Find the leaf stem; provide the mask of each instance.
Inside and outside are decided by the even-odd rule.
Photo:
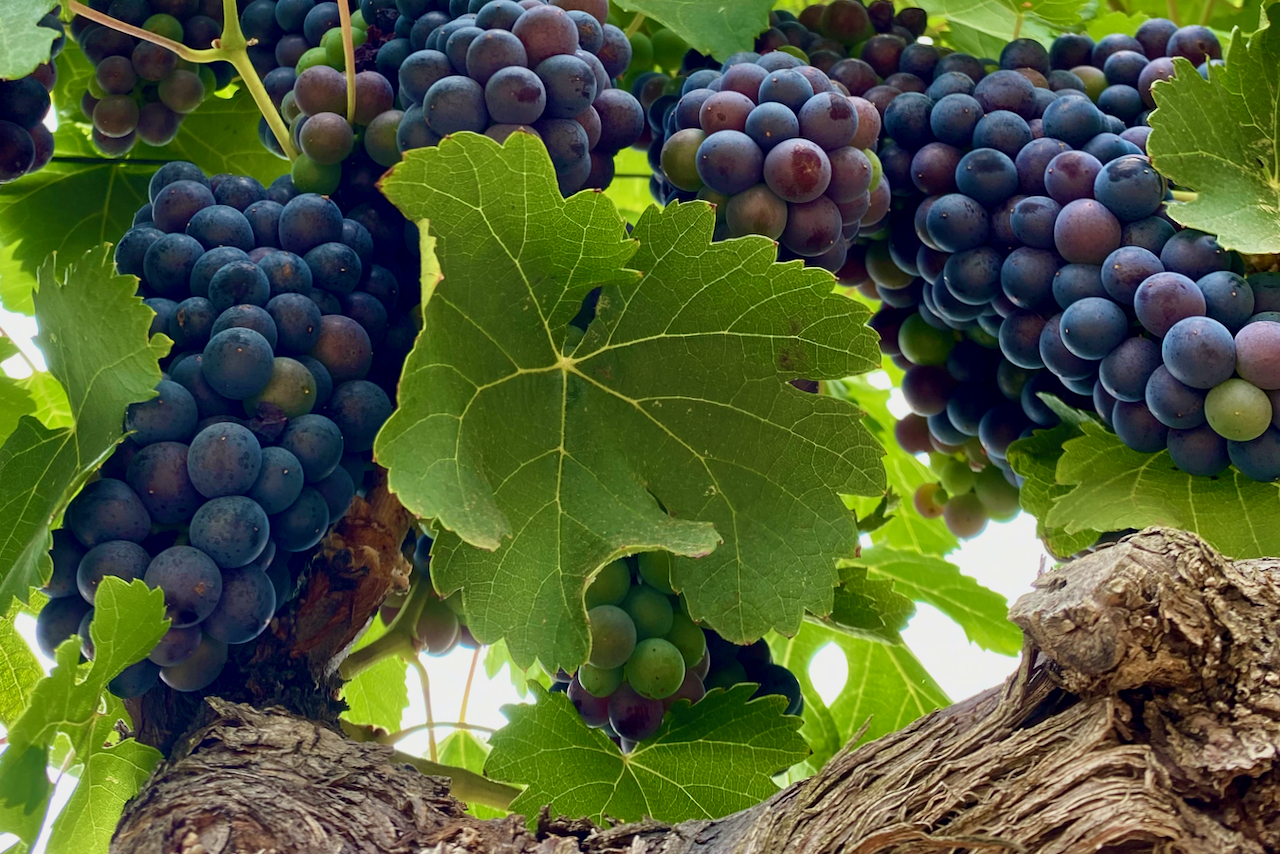
[[[126,23],[82,4],[76,0],[68,0],[69,9],[74,13],[107,27],[166,48],[181,58],[190,62],[205,63],[228,59],[225,49],[215,48],[197,50],[175,41]]]
[[[344,1],[338,3],[343,44],[347,97],[347,111],[346,116],[348,123],[354,125],[355,121],[356,98],[354,48],[350,8]]]
[[[630,23],[625,31],[625,35],[630,39],[631,36],[635,35],[646,20],[645,14],[641,13],[637,13]]]
[[[1216,0],[1207,0],[1205,7],[1201,16],[1200,24],[1207,27],[1211,19],[1216,2]]]
[[[1180,202],[1194,202],[1198,197],[1198,193],[1193,191],[1177,190],[1172,190],[1171,194],[1174,200]]]
[[[499,783],[467,770],[434,762],[399,751],[395,751],[393,762],[412,765],[425,775],[449,777],[451,793],[461,801],[471,804],[479,804],[506,811],[514,799],[519,795],[521,790],[513,786]]]
[[[271,130],[282,150],[291,162],[297,159],[298,153],[292,143],[287,125],[271,100],[249,58],[246,49],[228,51],[228,60],[240,76],[242,84],[247,89]],[[239,33],[238,24],[235,32]]]
[[[1176,0],[1166,0],[1166,11],[1169,19],[1181,28],[1181,22]]]
[[[472,731],[476,731],[491,734],[496,732],[494,728],[460,722],[438,722],[417,724],[389,734],[379,736],[374,739],[377,743],[388,744],[394,744],[416,733],[441,728],[449,728]]]
[[[6,338],[12,341],[22,359],[31,371],[33,375],[40,372],[30,357],[19,343],[19,339],[14,336],[6,330],[2,324],[0,324],[0,337]],[[463,717],[465,720],[465,705],[466,701],[464,696],[463,707],[464,712]],[[470,680],[468,680],[468,690],[470,687]],[[473,673],[474,671],[474,662],[473,664]]]
[[[1019,38],[1024,19],[1024,15],[1020,13],[1015,16],[1015,22],[1011,37],[1011,40],[1016,40]]]
[[[469,701],[469,697],[473,684],[481,649],[478,645],[473,654],[460,706],[459,719],[462,723],[466,721],[466,715]]]
[[[353,652],[343,661],[339,668],[339,675],[345,682],[353,679],[366,669],[389,657],[410,657],[416,654],[412,641],[407,633],[390,631],[368,645]]]
[[[431,701],[429,675],[421,661],[416,655],[412,658],[411,663],[419,677],[424,700],[426,719],[425,727],[428,734],[429,754],[432,762],[439,762],[437,743],[435,738],[432,705]]]

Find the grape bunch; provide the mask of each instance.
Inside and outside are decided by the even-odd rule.
[[[937,50],[913,41],[924,31],[925,15],[920,9],[905,9],[895,17],[890,3],[873,3],[870,8],[852,0],[837,0],[829,5],[809,7],[798,18],[782,11],[771,14],[776,25],[757,39],[757,51],[728,56],[722,64],[691,51],[676,78],[652,70],[635,77],[631,87],[646,112],[650,131],[649,162],[654,171],[650,190],[659,203],[703,199],[717,205],[717,238],[761,234],[781,242],[783,259],[797,258],[835,272],[845,266],[850,246],[860,233],[875,232],[888,214],[893,184],[883,173],[875,149],[881,130],[880,104],[920,78],[897,67],[904,56],[908,68],[917,68],[918,58]]]
[[[636,142],[644,128],[644,117],[636,98],[611,84],[630,62],[631,46],[620,29],[605,22],[606,2],[488,0],[466,3],[431,0],[403,0],[398,4],[366,0],[357,14],[365,28],[357,38],[357,114],[350,135],[330,116],[317,124],[319,113],[345,113],[346,93],[338,30],[311,33],[330,45],[313,47],[292,67],[282,64],[263,81],[308,159],[333,158],[348,146],[347,137],[363,139],[359,156],[384,169],[396,163],[405,151],[434,145],[447,135],[463,131],[483,133],[501,142],[517,128],[538,136],[548,148],[562,192],[566,195],[586,187],[604,188],[613,180],[613,155]],[[292,0],[255,0],[250,9],[274,6],[278,17],[298,5]],[[304,21],[323,15],[326,22],[338,11],[334,2],[311,5]],[[391,36],[411,22],[409,35],[390,38],[371,21],[389,22]],[[320,155],[308,148],[308,135],[326,140]],[[265,131],[263,143],[280,153]]]
[[[701,628],[691,619],[670,584],[670,554],[656,551],[618,560],[606,566],[587,589],[585,598],[591,635],[590,660],[571,675],[560,671],[554,689],[565,691],[586,724],[602,729],[625,751],[656,732],[666,711],[678,700],[700,701],[708,690],[750,681],[758,685],[756,696],[779,694],[787,698],[786,714],[799,714],[803,707],[799,683],[789,669],[772,663],[767,643],[763,639],[747,647],[736,646],[709,629]]]
[[[71,34],[96,70],[81,100],[81,111],[92,124],[92,141],[99,152],[111,158],[126,155],[139,140],[151,146],[165,146],[174,139],[185,116],[194,111],[210,94],[232,82],[235,72],[229,63],[194,64],[180,58],[168,49],[98,23],[79,15],[71,20]],[[196,49],[207,49],[222,34],[222,0],[88,0],[88,6],[117,20]]]
[[[50,60],[40,65],[29,75],[15,80],[0,80],[0,185],[41,169],[49,163],[54,153],[54,138],[44,122],[51,107],[51,95],[57,76],[53,60],[59,55],[65,44],[65,33],[58,15],[60,6],[42,17],[38,25],[55,31],[57,35],[52,43]]]
[[[123,672],[111,689],[121,696],[138,696],[160,680],[177,691],[200,691],[218,677],[232,645],[252,642],[264,630],[279,604],[291,597],[296,579],[289,559],[314,547],[348,507],[365,478],[375,435],[392,412],[397,375],[417,331],[412,316],[415,300],[406,254],[404,221],[388,222],[384,211],[366,202],[344,212],[331,198],[298,192],[287,175],[266,188],[251,177],[224,175],[207,178],[193,163],[171,162],[154,173],[146,204],[115,249],[117,270],[140,277],[139,292],[155,314],[150,334],[165,333],[175,342],[154,399],[130,406],[125,417],[126,438],[90,484],[68,505],[65,527],[55,533],[52,578],[45,592],[53,598],[36,620],[40,646],[47,652],[78,631],[91,658],[88,629],[96,587],[107,574],[163,589],[171,629],[148,658]]]

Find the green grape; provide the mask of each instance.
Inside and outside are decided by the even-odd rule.
[[[196,73],[204,87],[205,92],[214,92],[217,88],[217,82],[216,77],[211,67],[207,65],[200,65],[193,69],[188,69]]]
[[[903,323],[899,331],[899,346],[904,356],[914,365],[944,365],[955,343],[954,333],[949,329],[940,330],[933,327],[918,314],[912,314]]]
[[[937,518],[943,515],[947,494],[935,483],[926,483],[919,486],[913,496],[913,505],[917,513],[924,518],[929,519]]]
[[[329,64],[345,68],[345,56],[341,28],[332,28],[323,35],[320,46],[325,50]],[[353,28],[352,34],[353,48],[358,48],[366,42],[368,34],[361,30]]]
[[[723,667],[710,672],[704,682],[704,687],[709,691],[715,688],[728,689],[735,685],[748,681],[747,675],[741,663],[734,661]]]
[[[702,201],[705,201],[712,205],[715,211],[717,223],[723,223],[725,219],[727,204],[730,198],[705,186],[698,191],[697,198]]]
[[[703,632],[685,613],[676,613],[673,617],[672,627],[664,637],[679,650],[687,667],[692,667],[698,663],[706,653],[706,640]]]
[[[340,185],[342,169],[341,164],[321,165],[305,154],[299,154],[292,167],[291,176],[297,190],[301,193],[312,193],[327,195],[334,193]]]
[[[929,460],[928,467],[933,474],[938,475],[956,458],[951,455],[935,452],[929,452],[928,456]]]
[[[610,605],[601,605],[590,610],[588,614],[591,636],[591,645],[589,663],[596,667],[607,669],[621,667],[630,657],[636,645],[637,637],[636,626],[627,612],[616,606]]]
[[[363,16],[362,11],[358,9],[351,14],[351,24],[353,28],[363,31],[367,30],[368,25]]]
[[[625,560],[618,559],[602,568],[586,589],[584,597],[586,609],[590,610],[600,605],[619,605],[624,600],[631,585],[631,574]]]
[[[967,493],[973,489],[976,479],[974,473],[967,462],[952,458],[939,473],[939,480],[943,488],[952,496],[961,495]]]
[[[589,664],[583,664],[577,672],[577,677],[584,690],[593,696],[599,698],[603,698],[613,694],[621,684],[624,678],[624,669],[620,667],[605,669],[599,668]]]
[[[105,89],[97,79],[96,75],[93,75],[88,78],[86,87],[90,95],[100,102],[107,94]]]
[[[868,149],[864,149],[863,154],[869,159],[871,166],[871,180],[867,191],[874,191],[878,186],[883,175],[883,167],[875,151]]]
[[[282,117],[286,123],[291,124],[301,115],[301,110],[297,105],[295,93],[291,90],[282,98],[280,110]],[[386,115],[397,114],[396,122],[398,126],[399,118],[403,114],[398,111],[389,111]]]
[[[663,29],[654,33],[651,38],[653,60],[656,65],[665,70],[678,70],[685,54],[689,48],[688,44],[676,33],[668,29]]]
[[[887,289],[899,289],[907,287],[911,284],[915,277],[899,268],[893,260],[889,252],[888,244],[885,240],[871,244],[868,248],[864,261],[868,273],[875,283]]]
[[[778,50],[782,52],[790,55],[798,59],[805,64],[809,64],[809,59],[807,54],[801,49],[793,45],[782,45]]]
[[[628,682],[637,693],[649,699],[660,700],[670,696],[680,687],[685,675],[685,662],[679,650],[671,643],[661,638],[650,638],[639,642],[625,667],[625,674]]]
[[[663,144],[661,152],[661,167],[670,183],[680,189],[688,191],[696,191],[702,188],[703,183],[696,166],[698,148],[706,138],[706,134],[700,129],[688,128],[676,132]]]
[[[171,40],[181,42],[184,34],[182,23],[174,16],[167,14],[153,14],[144,21],[142,29]]]
[[[662,638],[671,629],[674,613],[670,602],[666,596],[659,591],[647,585],[640,585],[631,588],[621,606],[634,622],[637,639]]]
[[[1205,399],[1204,411],[1210,427],[1221,436],[1229,440],[1244,442],[1251,441],[1264,433],[1270,425],[1272,416],[1272,405],[1266,393],[1244,379],[1231,378],[1212,388]]]
[[[1096,102],[1101,93],[1109,84],[1103,71],[1092,66],[1078,66],[1069,70],[1080,78],[1085,86],[1085,92],[1091,100]]]
[[[629,37],[632,50],[632,58],[628,70],[650,70],[654,64],[654,50],[652,42],[648,36],[640,32],[636,32]]]
[[[1000,521],[1006,521],[1017,515],[1020,510],[1019,489],[1008,482],[1001,471],[994,465],[990,465],[977,474],[974,491],[991,518]]]
[[[949,498],[943,508],[943,516],[948,529],[956,536],[962,539],[971,539],[981,533],[986,527],[989,517],[979,498],[973,493],[966,494]]]
[[[310,413],[314,405],[317,392],[315,377],[307,367],[294,359],[286,357],[275,357],[271,377],[266,387],[260,392],[244,401],[245,412],[251,417],[257,416],[259,404],[269,403],[279,407],[287,418],[294,418]]]
[[[383,167],[389,167],[398,162],[402,157],[397,145],[397,134],[398,128],[404,112],[397,110],[389,110],[378,115],[370,123],[362,135],[364,148],[374,162]],[[289,94],[284,99],[288,100]]]
[[[309,49],[302,54],[297,63],[295,69],[297,74],[301,75],[301,73],[309,68],[317,66],[329,66],[330,64],[327,53],[323,47],[315,47]]]
[[[671,566],[673,557],[670,552],[664,551],[639,553],[637,560],[640,575],[644,582],[662,593],[669,595],[674,593],[671,583]]]

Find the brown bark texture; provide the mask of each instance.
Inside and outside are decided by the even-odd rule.
[[[228,852],[367,854],[691,854],[984,852],[1218,854],[1280,851],[1280,634],[1280,560],[1228,561],[1193,535],[1170,529],[1150,529],[1042,575],[1010,612],[1027,637],[1022,663],[1003,685],[923,718],[897,733],[840,752],[817,775],[748,810],[719,820],[667,825],[651,821],[607,827],[543,814],[530,827],[522,816],[484,822],[465,815],[443,780],[393,762],[390,747],[350,741],[329,725],[286,712],[210,698],[206,724],[181,741],[139,797],[127,808],[112,845],[115,854],[222,854]]]

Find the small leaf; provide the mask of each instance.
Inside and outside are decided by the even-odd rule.
[[[1147,145],[1155,166],[1174,183],[1198,193],[1194,201],[1168,204],[1169,215],[1184,225],[1214,234],[1223,247],[1249,253],[1280,253],[1280,22],[1280,4],[1266,9],[1272,24],[1249,38],[1236,29],[1226,53],[1229,63],[1212,69],[1206,81],[1186,59],[1175,59],[1176,77],[1152,87],[1158,108],[1150,117],[1152,132]]]
[[[354,723],[381,727],[391,732],[397,732],[402,726],[403,712],[409,703],[406,677],[408,662],[399,656],[390,656],[379,661],[342,686],[342,697],[350,707],[342,714],[343,718]],[[363,648],[386,633],[387,628],[379,616],[353,649]]]
[[[1085,423],[1081,437],[1067,441],[1056,474],[1057,482],[1075,487],[1055,502],[1047,517],[1048,524],[1074,532],[1085,530],[1118,530],[1164,524],[1197,533],[1216,548],[1236,559],[1253,558],[1280,554],[1280,488],[1275,484],[1254,482],[1233,468],[1218,477],[1192,477],[1176,469],[1166,450],[1154,455],[1130,450],[1101,425]]]
[[[485,762],[490,753],[490,747],[467,730],[456,730],[447,736],[439,745],[439,757],[442,764],[462,768],[477,774],[482,774]],[[466,812],[474,817],[484,820],[506,816],[508,812],[478,803],[469,803]]]
[[[16,79],[26,76],[40,64],[49,60],[52,42],[58,34],[54,29],[37,26],[39,20],[54,8],[54,0],[6,0],[0,7],[0,79]]]
[[[163,756],[153,747],[128,739],[115,746],[92,752],[86,762],[76,786],[66,804],[52,824],[47,850],[54,852],[105,852],[117,827],[125,804],[140,791]]]
[[[530,682],[536,682],[546,689],[550,689],[553,679],[537,661],[527,668],[520,667],[512,658],[505,640],[499,640],[487,647],[484,662],[484,667],[487,677],[492,681],[506,666],[508,676],[520,699],[525,699],[528,695]]]
[[[40,269],[40,288],[34,300],[40,331],[36,339],[54,377],[64,386],[76,426],[52,431],[28,414],[0,447],[0,516],[6,523],[0,534],[0,608],[15,597],[25,602],[30,587],[41,587],[53,569],[47,553],[51,525],[90,474],[120,440],[126,406],[152,397],[160,376],[157,358],[169,349],[166,337],[147,338],[153,312],[135,295],[136,278],[113,274],[110,249],[102,246],[86,254],[59,274],[53,257]]]
[[[836,577],[832,557],[856,550],[856,526],[837,493],[883,494],[881,450],[848,403],[795,390],[786,379],[843,377],[875,367],[877,354],[865,307],[834,293],[830,273],[775,261],[776,247],[763,237],[711,243],[715,214],[702,203],[649,209],[628,239],[613,204],[598,192],[561,198],[547,152],[535,138],[514,134],[502,148],[486,137],[460,133],[439,146],[410,153],[382,183],[384,191],[413,221],[432,220],[443,277],[424,305],[424,330],[406,364],[398,409],[378,437],[375,451],[406,507],[444,528],[432,549],[433,579],[443,594],[462,588],[469,628],[485,643],[503,636],[516,663],[574,667],[586,659],[588,635],[581,593],[596,570],[622,554],[663,548],[674,553],[672,585],[684,593],[692,615],[737,642],[798,627],[804,610],[828,613]],[[590,290],[602,286],[596,316],[577,347],[564,346],[570,323]],[[804,531],[804,548],[796,548],[795,531]]]
[[[1037,519],[1037,535],[1053,555],[1064,559],[1094,544],[1100,535],[1095,531],[1087,528],[1071,534],[1061,527],[1052,527],[1047,524],[1047,518],[1055,503],[1071,491],[1071,487],[1056,482],[1056,470],[1067,440],[1081,436],[1083,431],[1075,422],[1065,421],[1052,428],[1035,431],[1032,436],[1015,442],[1009,448],[1008,459],[1015,472],[1024,479],[1020,492],[1020,499],[1023,509]]]
[[[606,816],[633,822],[647,815],[663,822],[718,818],[758,803],[778,791],[770,777],[805,757],[809,749],[797,732],[802,720],[782,714],[786,700],[781,696],[769,696],[748,702],[755,686],[743,683],[726,691],[712,690],[696,706],[680,700],[669,710],[658,732],[625,755],[599,730],[587,728],[566,696],[534,688],[536,704],[507,706],[503,710],[511,722],[493,735],[485,771],[491,778],[528,785],[511,805],[511,812],[534,816],[545,803],[555,813],[601,820]]]
[[[49,794],[46,773],[50,749],[59,735],[67,737],[76,763],[91,769],[94,755],[104,749],[104,742],[112,733],[121,706],[117,699],[107,703],[105,714],[102,703],[107,684],[127,666],[146,657],[170,625],[164,615],[164,592],[148,588],[140,579],[129,583],[108,575],[98,589],[90,631],[96,657],[87,668],[80,668],[80,637],[73,637],[58,646],[54,670],[34,686],[27,708],[8,730],[9,748],[0,755],[0,804],[10,809],[0,813],[0,822],[16,819],[13,808],[21,804],[23,816],[42,815],[47,811]],[[27,843],[34,842],[29,823],[25,822],[0,823],[0,831],[14,832]],[[115,793],[121,805],[138,790],[123,786]],[[36,833],[42,822],[35,822]]]
[[[657,21],[677,34],[692,48],[722,60],[736,52],[753,50],[756,36],[769,27],[768,12],[774,7],[774,0],[736,0],[732,2],[709,2],[705,0],[616,0],[618,6],[627,11],[640,13]]]
[[[870,577],[864,566],[846,565],[841,568],[841,583],[835,590],[833,609],[823,622],[841,631],[883,642],[901,643],[900,632],[915,611],[914,603],[895,588],[893,581]]]
[[[863,551],[859,558],[844,561],[849,566],[866,568],[869,579],[892,580],[894,591],[912,600],[929,604],[948,616],[963,628],[968,639],[982,648],[1008,655],[1016,655],[1022,647],[1022,632],[1007,619],[1007,602],[1003,596],[984,587],[971,577],[961,574],[958,567],[942,558],[877,546]]]

